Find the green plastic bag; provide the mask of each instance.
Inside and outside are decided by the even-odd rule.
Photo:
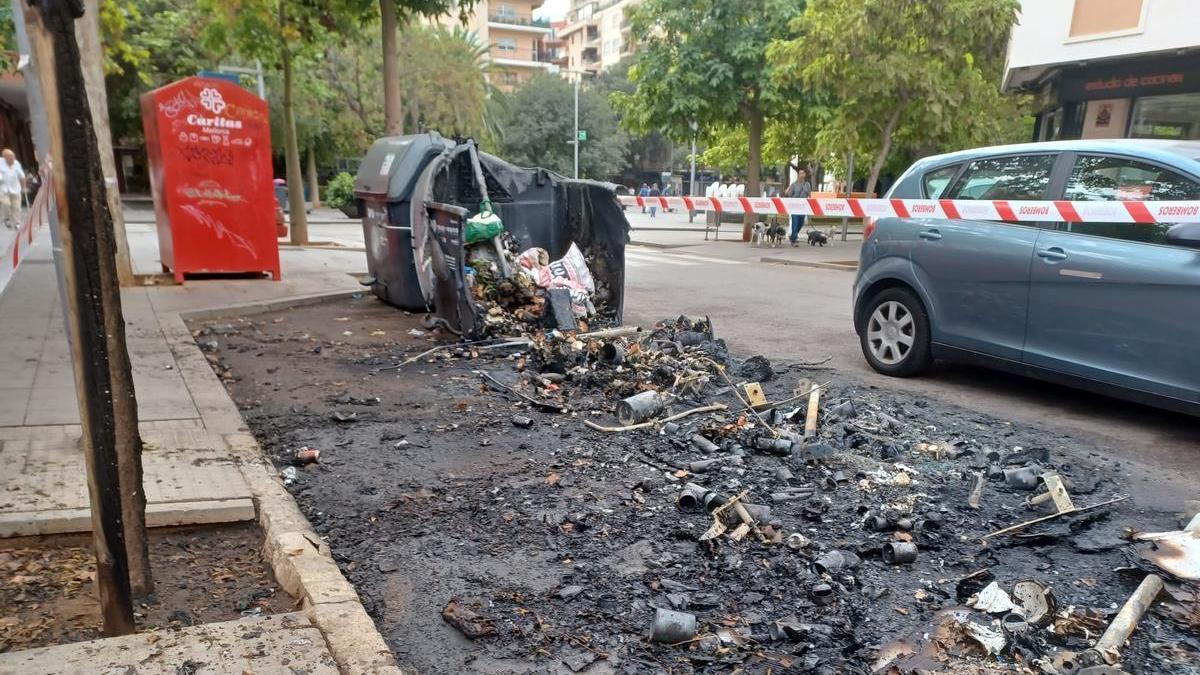
[[[464,238],[467,245],[489,240],[499,235],[505,230],[500,218],[493,212],[491,202],[485,199],[480,205],[479,213],[467,219],[465,226]]]

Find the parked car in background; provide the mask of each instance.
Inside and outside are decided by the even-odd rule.
[[[971,362],[1200,415],[1200,215],[1183,214],[1185,222],[1164,224],[1020,222],[885,217],[866,227],[854,292],[854,323],[866,361],[878,372],[894,376],[917,376],[936,358]],[[1200,200],[1200,143],[1127,139],[1111,141],[1070,141],[983,148],[926,158],[912,165],[888,192],[888,198],[979,200],[1155,201]]]

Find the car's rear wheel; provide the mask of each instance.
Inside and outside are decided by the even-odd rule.
[[[860,336],[860,343],[864,356],[873,369],[883,374],[898,377],[914,376],[926,370],[931,362],[929,319],[923,305],[911,291],[903,288],[890,288],[879,292],[868,301],[864,309],[864,320]]]

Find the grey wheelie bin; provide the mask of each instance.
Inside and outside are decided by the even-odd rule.
[[[454,142],[433,133],[427,134],[382,138],[375,142],[361,162],[356,179],[354,190],[362,218],[368,270],[368,277],[364,284],[369,285],[376,296],[392,305],[411,310],[428,309],[432,303],[432,290],[418,280],[418,267],[414,256],[413,221],[425,219],[424,197],[413,199],[418,180],[433,159],[455,146]]]

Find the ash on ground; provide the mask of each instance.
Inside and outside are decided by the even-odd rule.
[[[363,599],[402,666],[425,672],[751,673],[1070,672],[1149,570],[1162,573],[1169,586],[1115,657],[1129,673],[1196,673],[1196,594],[1136,554],[1125,530],[1176,530],[1176,515],[1141,511],[1121,494],[1121,465],[1068,437],[1006,423],[971,411],[844,382],[820,366],[731,358],[708,321],[681,318],[635,333],[535,334],[438,349],[416,320],[363,298],[200,328],[197,335],[302,507]],[[1061,479],[1077,511],[989,538],[992,532],[1055,513],[1053,500],[1031,506],[1048,487]]]

